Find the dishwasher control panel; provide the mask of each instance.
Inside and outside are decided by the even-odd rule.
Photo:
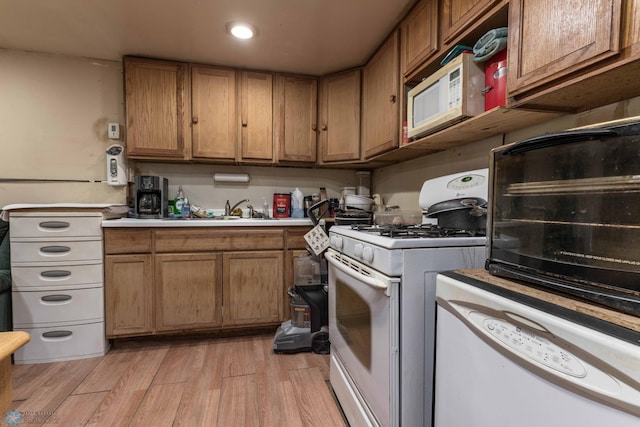
[[[501,319],[491,318],[486,318],[483,322],[483,326],[485,331],[505,345],[531,359],[548,367],[569,375],[576,377],[582,377],[586,375],[586,370],[583,364],[572,354],[546,339],[537,335],[526,329]]]

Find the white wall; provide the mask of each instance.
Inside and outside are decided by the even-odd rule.
[[[0,142],[2,149],[0,157],[0,178],[43,179],[101,181],[106,178],[105,151],[114,141],[107,139],[107,122],[124,123],[124,111],[121,63],[117,62],[30,53],[0,49]],[[64,202],[123,203],[127,192],[124,187],[113,187],[100,183],[12,183],[0,182],[0,207],[14,203],[45,203]]]

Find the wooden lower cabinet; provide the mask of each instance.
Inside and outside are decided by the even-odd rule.
[[[255,325],[277,322],[281,320],[283,311],[282,288],[283,278],[283,251],[252,251],[250,252],[231,252],[223,254],[223,291],[224,305],[223,326]]]
[[[140,255],[105,255],[105,320],[106,336],[111,337],[133,335],[145,335],[153,333],[153,287],[152,258],[150,254]]]
[[[222,256],[218,253],[191,254],[155,254],[155,324],[157,332],[175,331],[193,329],[212,329],[222,325]]]

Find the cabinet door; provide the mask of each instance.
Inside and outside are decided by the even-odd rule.
[[[441,6],[441,25],[442,43],[447,43],[459,35],[465,30],[472,25],[491,7],[501,2],[500,0],[443,0]]]
[[[369,158],[393,149],[399,147],[399,132],[400,128],[399,117],[399,41],[398,31],[394,31],[384,43],[364,68],[363,85],[362,145],[363,158]]]
[[[241,75],[241,160],[273,161],[273,78],[271,73],[265,73],[245,71]]]
[[[278,322],[282,319],[283,307],[283,251],[255,251],[253,252],[236,252],[224,253],[224,285],[223,289],[224,301],[224,318],[223,322],[225,326],[242,325],[258,325]]]
[[[559,2],[548,0],[526,1],[512,0],[509,7],[509,50],[507,84],[508,96],[513,96],[578,70],[617,53],[619,49],[621,20],[620,10],[621,0],[578,0]]]
[[[361,72],[359,69],[322,78],[321,87],[320,150],[321,163],[327,162],[360,160],[360,114],[361,92]]]
[[[131,335],[145,335],[153,332],[153,299],[151,254],[143,255],[105,255],[105,320],[106,334],[108,338]]]
[[[222,321],[222,281],[221,258],[220,254],[210,253],[203,254],[155,254],[155,290],[156,330],[161,331],[187,330],[219,327]]]
[[[276,82],[275,111],[275,138],[278,148],[278,161],[307,162],[316,162],[317,136],[317,79],[310,77],[278,75]]]
[[[232,161],[236,159],[237,135],[236,88],[236,71],[231,69],[197,65],[192,67],[191,75],[192,89],[192,156],[196,158],[221,159]]]
[[[402,21],[401,26],[401,70],[405,78],[424,62],[438,51],[438,15],[437,0],[421,0]]]
[[[188,104],[188,81],[187,64],[182,63],[124,58],[127,139],[127,153],[129,157],[179,159],[186,159],[189,128],[185,109]]]

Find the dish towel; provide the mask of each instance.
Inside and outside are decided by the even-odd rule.
[[[477,41],[473,47],[474,57],[474,62],[483,62],[487,60],[498,52],[506,48],[507,44],[507,37],[508,31],[507,27],[503,27],[490,30]]]

